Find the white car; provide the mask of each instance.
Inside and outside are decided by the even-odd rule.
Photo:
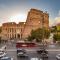
[[[9,57],[5,57],[1,58],[1,60],[13,60],[13,58]]]
[[[0,50],[0,52],[6,52],[6,47],[8,46],[4,45]]]
[[[0,58],[6,56],[6,53],[4,52],[0,52]]]
[[[57,56],[56,54],[56,59],[59,60],[60,60],[60,54],[58,54]]]
[[[0,49],[4,49],[3,50],[7,48],[7,46],[5,45]]]

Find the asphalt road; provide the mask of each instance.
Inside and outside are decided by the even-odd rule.
[[[30,49],[26,48],[24,48],[28,51],[27,52],[28,57],[24,58],[19,58],[21,57],[18,58],[17,56],[15,44],[10,44],[12,43],[8,44],[10,43],[6,44],[7,46],[7,50],[6,48],[7,54],[7,56],[15,58],[13,59],[16,60],[41,60],[40,54],[39,54],[35,51],[40,48],[37,47],[35,48],[28,48]],[[48,45],[50,46],[46,47],[48,51],[48,59],[43,59],[46,60],[56,60],[56,55],[60,53],[60,49],[59,51],[60,47],[60,46],[52,45]],[[57,51],[56,52],[56,50],[57,50]]]
[[[37,49],[40,49],[36,47],[36,48],[30,48],[29,50],[28,48],[25,48],[27,51],[28,58],[19,58],[17,56],[15,45],[10,46],[10,47],[8,46],[8,49],[10,48],[11,49],[10,51],[9,50],[7,50],[7,54],[8,54],[8,56],[13,57],[14,58],[14,60],[34,60],[35,59],[35,60],[40,60],[41,58],[40,55],[36,51]],[[47,48],[49,50],[48,55],[49,56],[48,59],[45,59],[45,60],[56,60],[56,55],[60,53],[60,51],[55,51],[58,50],[60,47],[57,49],[57,47],[55,45],[49,45]],[[53,49],[55,49],[54,51]],[[12,50],[14,50],[12,51]]]
[[[18,58],[16,54],[16,51],[7,51],[7,56],[15,58],[13,59],[16,60],[27,60],[36,59],[40,60],[41,59],[40,54],[39,54],[35,52],[27,52],[28,56],[29,57],[23,58]],[[48,55],[48,59],[44,59],[47,60],[56,60],[56,55],[60,53],[60,51],[49,51]]]

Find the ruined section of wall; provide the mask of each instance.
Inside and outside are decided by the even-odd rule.
[[[47,28],[49,27],[49,17],[47,13],[42,13],[44,12],[36,9],[31,9],[28,13],[28,14],[25,27],[23,35],[23,38],[28,36],[29,35],[30,35],[32,28],[34,30],[38,28],[42,28],[43,26],[42,22],[43,23],[44,20],[44,27]]]

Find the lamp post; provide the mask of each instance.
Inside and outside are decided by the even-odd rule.
[[[42,17],[42,38],[43,48],[44,50],[44,14]]]
[[[43,54],[45,49],[44,46],[44,15],[42,15],[42,38],[43,50]],[[44,60],[44,54],[43,56],[42,54],[43,58],[42,59]]]

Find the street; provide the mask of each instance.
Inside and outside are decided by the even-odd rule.
[[[17,54],[16,51],[7,51],[8,56],[15,58],[13,59],[16,60],[32,60],[30,59],[35,58],[40,59],[40,54],[38,54],[35,52],[27,52],[28,56],[28,58],[17,58]],[[48,56],[48,59],[45,60],[56,60],[56,55],[60,53],[60,51],[49,51],[48,54],[49,58]]]
[[[29,48],[23,48],[25,49],[28,56],[29,57],[23,58],[17,57],[17,54],[15,44],[6,44],[7,46],[6,50],[7,54],[7,56],[14,58],[14,60],[41,60],[41,58],[40,53],[39,55],[36,51],[40,48],[39,47]],[[45,48],[48,50],[48,58],[44,60],[56,60],[56,55],[60,53],[60,47],[58,45],[58,47],[55,45],[50,45]]]

